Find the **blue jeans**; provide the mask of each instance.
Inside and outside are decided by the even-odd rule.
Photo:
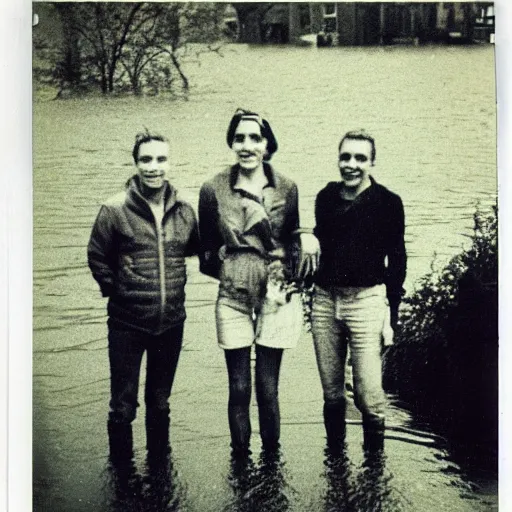
[[[325,290],[317,286],[313,300],[312,317],[312,328],[316,357],[322,385],[325,406],[345,406],[345,365],[348,347],[350,347],[354,386],[354,402],[363,415],[363,421],[384,421],[385,403],[385,396],[382,386],[382,373],[381,348],[383,332],[386,325],[388,308],[384,284],[369,288],[342,288]]]
[[[169,414],[169,400],[183,340],[183,323],[171,328],[159,335],[153,335],[128,328],[117,322],[109,320],[108,327],[109,355],[111,378],[111,394],[109,420],[118,423],[130,424],[135,418],[138,405],[138,398],[139,379],[142,357],[146,350],[147,360],[145,393],[146,415],[157,414]]]

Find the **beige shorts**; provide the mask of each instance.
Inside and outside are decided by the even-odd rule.
[[[265,301],[259,312],[249,309],[244,305],[229,298],[219,297],[216,306],[216,318],[217,336],[219,347],[226,350],[249,347],[255,344],[273,348],[287,349],[295,347],[302,332],[302,305],[298,294],[293,294],[290,302],[278,308],[269,306]]]

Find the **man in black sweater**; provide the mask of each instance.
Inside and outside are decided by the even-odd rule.
[[[315,212],[316,222],[315,233],[321,245],[320,267],[316,279],[316,290],[313,304],[312,323],[316,356],[324,394],[324,417],[328,447],[337,452],[343,449],[345,438],[345,363],[348,346],[351,354],[355,403],[363,416],[364,450],[371,452],[382,450],[384,441],[385,397],[382,385],[381,345],[391,343],[392,329],[396,327],[406,270],[406,256],[404,240],[404,211],[400,197],[377,183],[369,174],[374,165],[376,152],[374,139],[363,130],[346,133],[339,144],[339,167],[342,181],[329,183],[316,197]]]

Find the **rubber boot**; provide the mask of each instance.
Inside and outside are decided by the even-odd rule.
[[[363,417],[363,431],[364,439],[363,448],[366,453],[372,454],[382,452],[384,448],[384,444],[385,422],[384,418],[373,418]]]
[[[346,427],[345,419],[346,409],[346,405],[344,401],[336,404],[328,404],[324,403],[323,413],[327,439],[327,447],[333,455],[338,455],[342,453],[345,447]]]
[[[169,432],[170,424],[169,409],[164,409],[162,410],[148,410],[146,416],[146,444],[148,455],[148,461],[157,463],[160,460],[165,460],[170,453]]]
[[[109,441],[110,459],[111,463],[116,466],[125,465],[131,462],[133,458],[133,442],[132,425],[129,423],[120,423],[109,420],[107,424],[108,436]]]
[[[145,417],[146,431],[147,463],[147,474],[145,479],[146,489],[146,497],[148,501],[152,506],[152,510],[178,510],[180,497],[179,485],[173,465],[169,436],[170,420],[169,413],[169,409],[148,409]],[[178,508],[172,508],[177,505]]]
[[[130,423],[120,423],[109,420],[107,425],[110,455],[110,470],[112,478],[112,482],[117,499],[122,501],[131,500],[139,495],[141,488],[140,476],[137,474],[133,458],[133,440],[132,427]]]

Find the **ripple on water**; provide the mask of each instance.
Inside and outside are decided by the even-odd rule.
[[[327,181],[338,180],[337,147],[341,133],[364,126],[376,136],[377,148],[376,179],[401,195],[405,205],[409,264],[406,288],[411,292],[417,279],[430,270],[434,249],[444,261],[460,250],[471,233],[474,205],[491,206],[496,192],[496,121],[493,47],[467,48],[426,47],[317,49],[234,45],[226,48],[226,58],[206,54],[200,66],[186,66],[195,87],[188,101],[170,101],[154,98],[79,99],[34,104],[34,433],[37,446],[35,490],[48,509],[109,512],[114,505],[99,491],[107,484],[106,457],[108,450],[105,428],[109,394],[105,303],[87,270],[86,245],[101,201],[121,189],[132,173],[131,146],[134,135],[145,125],[171,138],[171,181],[197,205],[199,188],[206,179],[233,161],[225,142],[226,123],[236,107],[252,108],[268,116],[281,146],[272,163],[299,184],[302,224],[313,225],[314,198]],[[255,481],[241,493],[230,482],[228,425],[226,416],[227,380],[223,355],[217,347],[213,322],[217,282],[199,274],[196,260],[189,263],[188,308],[185,343],[173,390],[171,436],[176,477],[187,489],[180,497],[182,510],[216,512],[257,503],[289,511],[371,510],[374,503],[389,511],[461,512],[492,510],[496,501],[491,477],[478,486],[449,459],[442,440],[412,423],[401,407],[391,408],[386,444],[387,460],[369,464],[361,454],[362,430],[358,421],[348,424],[349,463],[346,469],[332,464],[325,458],[320,386],[310,336],[305,334],[296,350],[285,354],[280,385],[283,454],[270,476],[261,471],[256,407],[252,403]],[[142,404],[134,428],[137,466],[144,473],[145,436]]]

